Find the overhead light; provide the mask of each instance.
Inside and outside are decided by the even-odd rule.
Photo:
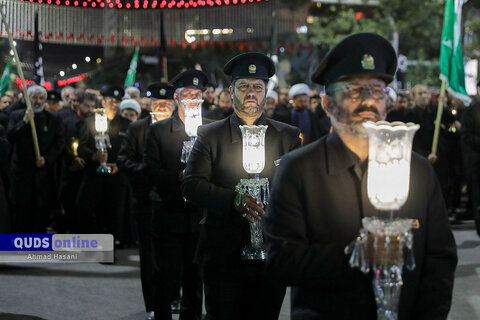
[[[196,38],[192,36],[193,37],[188,37],[187,35],[186,40],[189,44],[190,43],[194,42],[196,39]]]
[[[213,29],[212,32],[213,34],[217,35],[221,33],[221,30],[219,29]]]
[[[296,31],[297,31],[298,34],[306,34],[308,31],[308,27],[306,26],[301,26],[299,27],[298,27]]]
[[[64,71],[60,71],[59,73],[62,78],[65,74],[65,72]]]
[[[13,41],[13,45],[16,46],[17,45],[16,41]]]
[[[72,64],[72,69],[77,69],[77,65],[76,64]]]
[[[90,62],[91,60],[92,59],[88,56],[86,56],[85,59],[86,62]]]
[[[14,55],[14,51],[12,50],[10,50],[10,55],[14,56],[12,55]]]
[[[96,61],[97,64],[99,64],[103,61],[102,60],[101,58],[97,58]]]

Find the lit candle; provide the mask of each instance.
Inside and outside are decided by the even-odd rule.
[[[78,152],[77,152],[79,144],[78,140],[76,139],[75,138],[72,142],[72,146],[73,154],[74,156],[78,156]]]
[[[107,131],[108,127],[108,119],[104,109],[102,108],[101,108],[93,110],[95,111],[95,128],[98,133],[104,133]]]
[[[184,106],[185,116],[185,130],[186,134],[190,137],[197,137],[197,130],[200,125],[202,125],[202,108],[201,108],[203,101],[202,99],[194,99],[192,100],[181,100],[181,102]]]
[[[265,164],[265,134],[268,127],[264,125],[256,126],[248,126],[239,126],[242,132],[243,152],[243,166],[246,172],[252,174],[257,174],[263,171]]]
[[[380,121],[376,123],[368,122],[363,124],[368,133],[369,142],[368,175],[367,186],[368,196],[370,201],[374,207],[380,210],[398,210],[407,201],[409,190],[411,154],[412,143],[415,132],[419,129],[419,125],[411,123],[405,124],[401,122],[395,122],[391,123],[384,121]]]

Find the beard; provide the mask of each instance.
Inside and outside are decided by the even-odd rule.
[[[332,105],[333,112],[330,118],[332,126],[335,130],[341,134],[343,134],[358,137],[356,138],[366,139],[368,138],[368,134],[364,126],[363,127],[363,122],[370,121],[378,121],[384,118],[386,114],[380,114],[378,110],[372,106],[364,105],[360,105],[352,112],[341,107],[337,104],[335,100],[332,100],[333,107]],[[351,117],[358,115],[363,111],[367,111],[375,113],[377,115],[377,119],[373,120],[371,119],[367,119],[359,121],[353,121]]]
[[[32,108],[34,112],[34,113],[38,113],[44,110],[45,106],[45,102],[44,104],[32,104]]]
[[[266,101],[266,99],[264,99],[259,103],[254,95],[249,97],[247,96],[244,98],[245,100],[250,99],[254,99],[257,103],[253,106],[246,106],[244,102],[240,101],[236,95],[234,93],[233,98],[233,102],[235,110],[240,112],[251,116],[256,115],[263,112]]]

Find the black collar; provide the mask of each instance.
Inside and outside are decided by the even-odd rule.
[[[326,141],[327,170],[328,174],[333,175],[335,174],[353,167],[357,176],[360,176],[361,180],[362,173],[356,169],[361,169],[361,164],[360,160],[357,155],[350,150],[343,142],[337,132],[334,130],[331,134],[327,136]]]

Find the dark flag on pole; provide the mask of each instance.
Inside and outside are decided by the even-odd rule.
[[[35,34],[34,43],[34,68],[35,66],[34,75],[34,82],[39,85],[43,86],[44,84],[43,61],[42,57],[42,53],[43,49],[40,40],[38,28],[38,12],[39,11],[35,12],[34,29],[34,36]]]
[[[161,37],[160,42],[160,60],[159,62],[160,74],[162,77],[162,81],[167,82],[168,80],[167,59],[167,47],[164,28],[164,16],[162,11],[160,14],[161,23],[160,28],[160,33]]]

